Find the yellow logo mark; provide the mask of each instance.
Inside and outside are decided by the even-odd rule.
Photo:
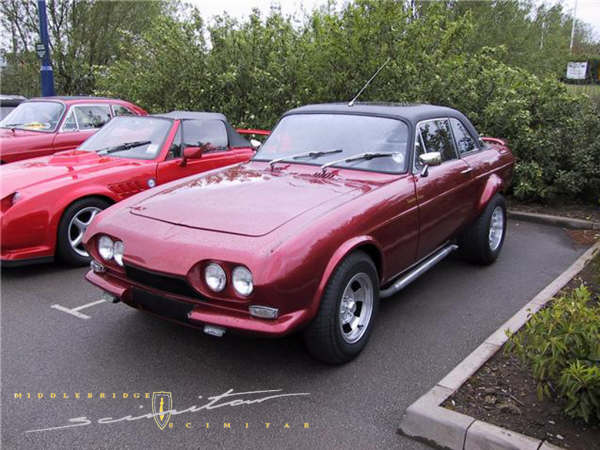
[[[166,427],[169,422],[171,416],[172,404],[172,396],[171,392],[164,392],[153,392],[152,397],[152,410],[154,415],[154,419],[158,427],[162,430]]]

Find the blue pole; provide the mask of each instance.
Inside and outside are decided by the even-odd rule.
[[[40,72],[41,80],[41,90],[42,96],[55,96],[53,71],[51,63],[49,43],[48,32],[46,6],[46,0],[38,0],[38,10],[40,29],[40,33],[41,41],[45,49],[45,53],[42,59]]]

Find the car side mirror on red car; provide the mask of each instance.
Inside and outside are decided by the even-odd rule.
[[[182,157],[180,164],[184,168],[187,164],[187,159],[198,159],[202,158],[202,154],[206,151],[209,145],[207,144],[200,146],[188,146],[184,147]]]

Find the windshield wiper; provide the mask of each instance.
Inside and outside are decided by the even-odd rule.
[[[2,128],[17,128],[15,127],[26,125],[23,123],[15,123],[11,124],[8,124],[2,125]]]
[[[98,154],[103,155],[121,151],[126,150],[144,145],[150,144],[152,141],[147,140],[145,141],[137,141],[125,143],[120,145],[103,149],[97,151]]]
[[[369,152],[368,152],[367,152],[352,156],[342,159],[333,161],[323,164],[320,168],[322,172],[325,172],[328,167],[336,165],[340,163],[350,162],[360,160],[370,160],[374,158],[385,157],[392,157],[398,154],[398,153]]]
[[[274,159],[268,163],[272,170],[274,164],[292,159],[306,158],[310,157],[311,158],[315,158],[323,156],[329,154],[338,153],[344,151],[341,149],[333,149],[335,150],[315,151],[307,152]]]

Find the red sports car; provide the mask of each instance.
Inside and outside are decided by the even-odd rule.
[[[45,97],[30,100],[22,103],[7,115],[0,123],[0,163],[7,163],[25,159],[48,155],[59,151],[74,149],[98,130],[113,117],[124,115],[147,115],[146,111],[131,103],[116,99],[89,97]]]
[[[72,264],[89,263],[89,257],[82,243],[83,233],[97,213],[110,205],[134,194],[166,182],[248,160],[255,153],[250,143],[231,127],[222,113],[174,112],[166,114],[149,116],[117,116],[75,150],[59,152],[53,155],[0,166],[0,198],[1,258],[3,266],[50,261],[55,255]]]
[[[503,140],[481,138],[467,118],[455,109],[429,105],[347,104],[326,104],[301,107],[286,113],[251,162],[182,180],[136,196],[99,215],[83,237],[93,260],[86,279],[108,293],[109,298],[221,336],[227,329],[278,337],[302,329],[309,353],[326,362],[342,363],[356,356],[365,346],[377,315],[379,298],[391,296],[456,249],[473,262],[490,265],[499,255],[506,231],[506,210],[502,192],[510,181],[514,159]]]

